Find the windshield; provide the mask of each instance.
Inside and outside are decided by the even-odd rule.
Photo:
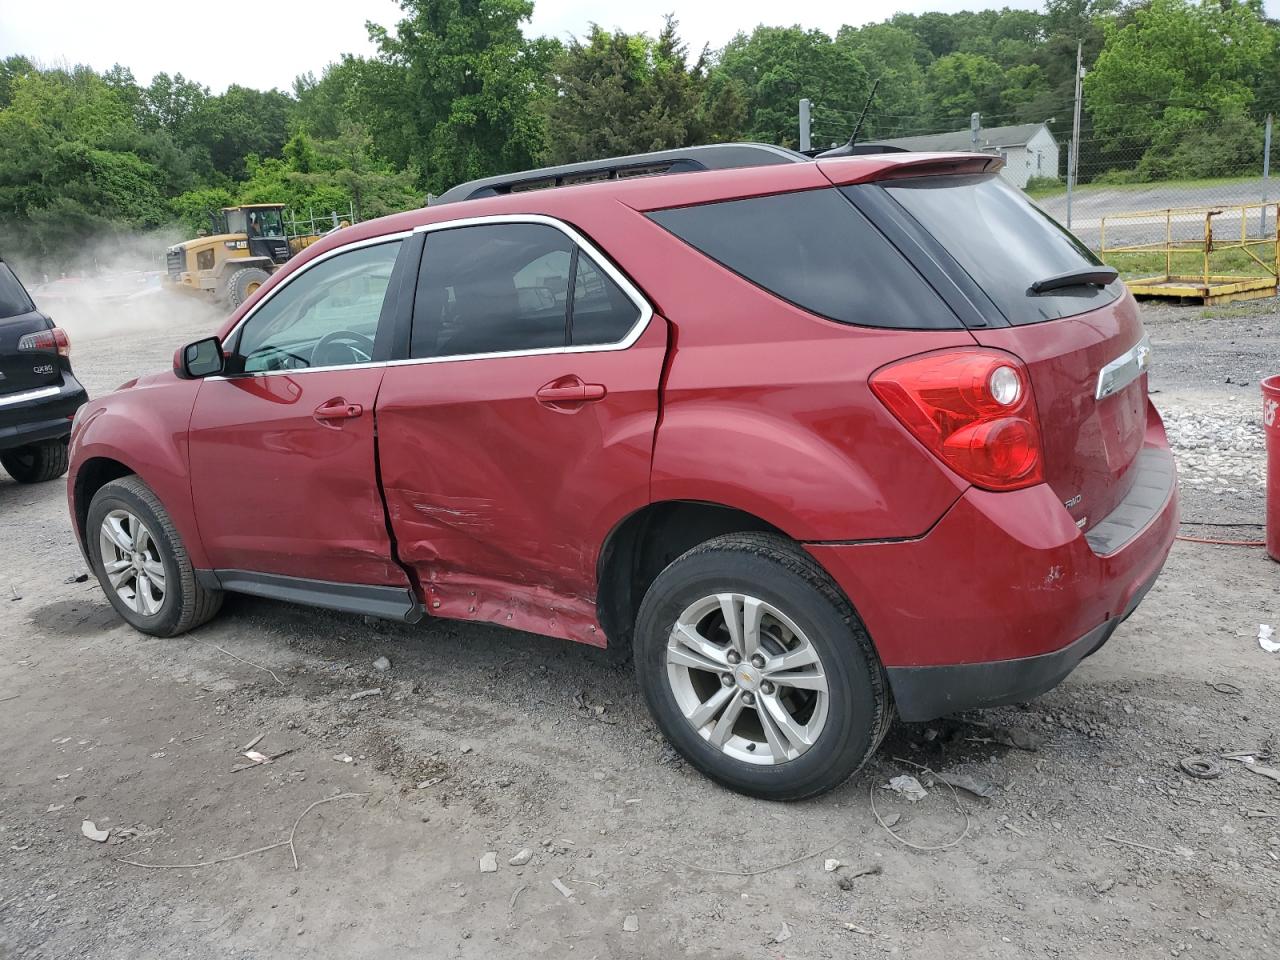
[[[1025,324],[1071,316],[1101,307],[1121,296],[1124,286],[1118,281],[1101,288],[1079,285],[1037,295],[1030,289],[1037,281],[1098,266],[1101,262],[1090,249],[997,175],[973,176],[932,176],[887,183],[884,190],[930,233],[987,294],[1011,324]]]
[[[5,263],[0,262],[0,319],[5,319],[34,311],[35,307],[21,283]]]

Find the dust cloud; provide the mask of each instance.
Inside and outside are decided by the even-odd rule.
[[[73,344],[121,335],[153,332],[162,337],[169,331],[183,331],[182,336],[194,327],[213,332],[229,312],[226,307],[200,297],[171,290],[164,285],[165,253],[168,246],[188,238],[178,228],[103,237],[84,245],[74,258],[53,264],[22,257],[19,251],[6,252],[6,259],[27,288],[38,308],[69,334]]]

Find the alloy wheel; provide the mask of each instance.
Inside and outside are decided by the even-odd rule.
[[[726,755],[752,764],[773,765],[795,760],[815,744],[826,723],[829,704],[828,682],[817,648],[791,619],[766,601],[742,593],[718,593],[691,603],[675,621],[666,650],[667,678],[680,711],[701,737]]]
[[[107,580],[125,605],[142,616],[152,616],[159,612],[165,600],[166,582],[164,565],[156,541],[144,523],[135,515],[124,509],[117,509],[109,512],[103,519],[99,532],[100,555]]]

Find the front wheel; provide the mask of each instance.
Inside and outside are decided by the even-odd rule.
[[[111,604],[124,619],[141,632],[168,638],[191,629],[210,619],[221,606],[223,592],[206,588],[197,581],[187,551],[165,508],[152,490],[135,475],[109,482],[96,493],[89,507],[85,535],[91,566]]]
[[[636,629],[636,667],[640,686],[656,722],[676,749],[702,773],[739,792],[764,799],[797,800],[830,790],[852,775],[878,747],[888,729],[892,711],[885,674],[857,614],[818,564],[795,543],[777,535],[753,533],[721,536],[692,549],[667,567],[652,583],[641,606]]]
[[[15,481],[26,484],[49,481],[63,475],[68,469],[68,445],[66,439],[55,439],[32,444],[0,453],[0,463]]]

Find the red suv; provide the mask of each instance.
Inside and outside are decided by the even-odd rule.
[[[810,796],[842,783],[879,746],[894,713],[910,721],[1038,696],[1104,643],[1150,588],[1171,546],[1177,521],[1174,466],[1160,418],[1146,397],[1148,346],[1133,298],[1091,252],[1002,181],[990,155],[886,154],[823,160],[758,145],[726,145],[585,164],[463,184],[429,207],[340,230],[280,269],[214,336],[178,350],[173,370],[140,378],[80,410],[71,439],[69,506],[82,546],[112,605],[138,630],[169,637],[208,620],[228,590],[413,622],[425,616],[485,621],[633,653],[639,685],[663,733],[700,771],[741,792],[780,800]]]

